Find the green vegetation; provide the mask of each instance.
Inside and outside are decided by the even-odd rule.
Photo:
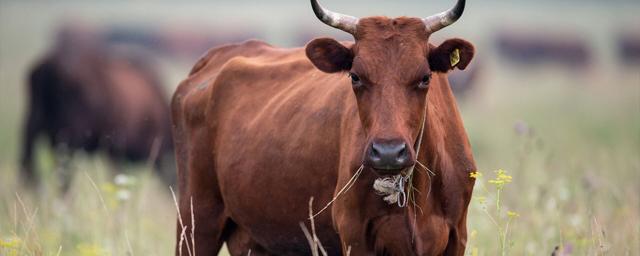
[[[509,171],[510,183],[501,188],[487,178],[478,180],[469,214],[470,248],[482,255],[497,255],[505,250],[511,255],[529,255],[550,254],[557,245],[559,251],[571,252],[575,255],[630,255],[640,250],[640,201],[638,197],[640,182],[640,93],[638,77],[626,81],[619,78],[608,84],[587,83],[578,88],[573,85],[528,87],[521,85],[495,87],[491,92],[494,102],[464,104],[463,112],[479,168],[487,177],[491,170],[502,168]],[[517,212],[520,216],[516,218],[509,218],[507,211]],[[506,238],[500,237],[505,232],[509,232]],[[492,213],[491,205],[498,205]]]
[[[150,168],[138,167],[127,168],[127,174],[114,175],[108,163],[99,158],[81,157],[74,165],[74,180],[71,191],[63,196],[56,186],[54,177],[47,178],[47,184],[37,194],[26,191],[16,185],[15,167],[3,168],[0,178],[3,182],[0,192],[0,255],[164,255],[169,255],[174,246],[175,218],[174,208],[167,188],[150,172]]]

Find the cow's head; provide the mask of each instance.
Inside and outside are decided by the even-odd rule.
[[[416,159],[414,144],[420,132],[423,114],[426,109],[427,96],[432,78],[436,72],[444,73],[455,68],[464,69],[472,59],[475,50],[469,42],[459,39],[450,39],[437,46],[430,45],[428,41],[431,34],[455,22],[463,13],[466,0],[459,0],[452,9],[426,18],[416,18],[402,17],[393,19],[385,17],[377,17],[357,18],[329,11],[318,4],[317,0],[311,0],[312,7],[317,17],[326,24],[352,34],[356,43],[349,47],[329,38],[321,38],[311,41],[306,47],[306,54],[313,64],[322,71],[330,73],[345,72],[349,75],[357,101],[360,118],[367,137],[363,160],[364,165],[372,168],[381,174],[396,174],[415,163]]]

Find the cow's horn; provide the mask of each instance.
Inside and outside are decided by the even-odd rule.
[[[356,29],[358,22],[358,18],[351,16],[333,12],[324,8],[319,4],[317,0],[311,0],[311,4],[314,12],[317,17],[324,23],[335,28],[339,29],[354,35],[356,31]]]
[[[431,16],[424,19],[422,19],[429,33],[433,33],[443,28],[452,24],[456,21],[462,16],[465,6],[465,0],[458,0],[455,6],[448,10]]]

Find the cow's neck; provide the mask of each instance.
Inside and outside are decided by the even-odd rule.
[[[425,164],[438,174],[444,172],[456,170],[467,170],[473,166],[473,161],[468,140],[456,102],[445,75],[438,76],[439,82],[430,91],[428,97],[428,103],[427,120],[425,125],[424,138],[421,146],[419,160]]]
[[[452,92],[445,75],[439,75],[437,84],[430,89],[428,97],[428,104],[427,119],[422,143],[418,160],[429,168],[434,175],[428,176],[428,172],[417,169],[414,173],[413,186],[419,191],[415,196],[415,203],[419,206],[417,221],[414,232],[420,237],[420,233],[434,232],[424,229],[433,228],[434,221],[442,223],[442,228],[447,228],[451,232],[458,232],[457,227],[461,222],[461,213],[465,211],[473,184],[468,173],[475,170],[475,165],[466,133]],[[409,217],[414,218],[415,205],[410,201],[408,209]]]

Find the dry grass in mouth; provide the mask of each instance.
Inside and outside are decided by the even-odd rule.
[[[310,217],[313,218],[317,216],[327,209],[330,205],[334,203],[340,196],[348,191],[355,183],[360,175],[364,168],[364,165],[361,165],[358,169],[350,179],[327,204],[319,211],[315,214]]]

